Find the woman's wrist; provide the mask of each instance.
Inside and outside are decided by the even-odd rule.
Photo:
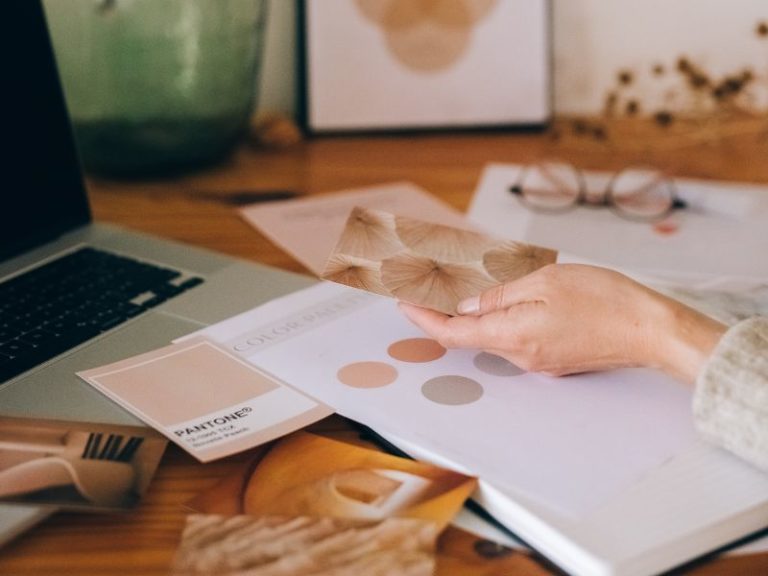
[[[655,367],[686,383],[694,383],[698,375],[726,330],[727,326],[683,304],[658,294],[658,302],[661,313],[660,332],[655,344]]]

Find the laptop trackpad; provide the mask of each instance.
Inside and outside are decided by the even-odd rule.
[[[203,327],[199,324],[157,311],[151,311],[114,332],[101,337],[44,367],[0,388],[0,411],[1,415],[31,418],[46,418],[132,425],[143,425],[140,421],[76,376],[76,372],[110,363],[170,344],[173,339]]]

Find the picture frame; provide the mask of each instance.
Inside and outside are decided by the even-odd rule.
[[[299,114],[301,124],[308,134],[325,134],[509,128],[526,129],[544,128],[552,115],[551,0],[299,0]]]

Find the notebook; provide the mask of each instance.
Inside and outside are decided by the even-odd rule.
[[[0,219],[0,415],[141,426],[141,422],[78,378],[74,373],[144,352],[311,282],[308,278],[238,260],[227,256],[103,224],[93,222],[41,2],[37,0],[15,0],[8,4],[0,26],[0,61],[5,79],[0,97],[6,150],[0,159],[2,177]],[[0,508],[0,544],[49,513],[41,508]]]
[[[649,576],[675,568],[768,528],[768,475],[698,437],[690,412],[692,388],[656,371],[635,368],[557,378],[526,372],[505,360],[479,350],[442,348],[398,313],[396,300],[329,282],[297,291],[205,329],[203,335],[336,410],[338,414],[365,425],[408,456],[480,478],[473,500],[501,524],[569,574],[588,576]]]

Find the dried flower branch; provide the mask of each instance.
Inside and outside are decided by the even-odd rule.
[[[768,71],[762,74],[749,67],[723,74],[714,74],[683,53],[668,63],[658,61],[651,64],[644,70],[646,77],[631,68],[621,68],[616,72],[614,85],[607,90],[604,98],[602,114],[603,122],[593,119],[578,119],[570,121],[571,131],[574,135],[599,141],[611,139],[606,121],[620,116],[648,118],[656,128],[666,129],[679,120],[691,121],[698,126],[701,137],[711,141],[721,138],[721,134],[732,134],[734,129],[725,127],[724,122],[731,120],[738,122],[747,118],[768,117],[768,109],[765,105],[765,93],[768,86]],[[642,82],[649,79],[661,83],[659,93],[651,95],[648,99],[643,98],[640,89],[648,86]],[[757,39],[761,41],[768,39],[768,20],[759,20],[752,29]],[[767,129],[757,137],[763,137],[768,133]]]

